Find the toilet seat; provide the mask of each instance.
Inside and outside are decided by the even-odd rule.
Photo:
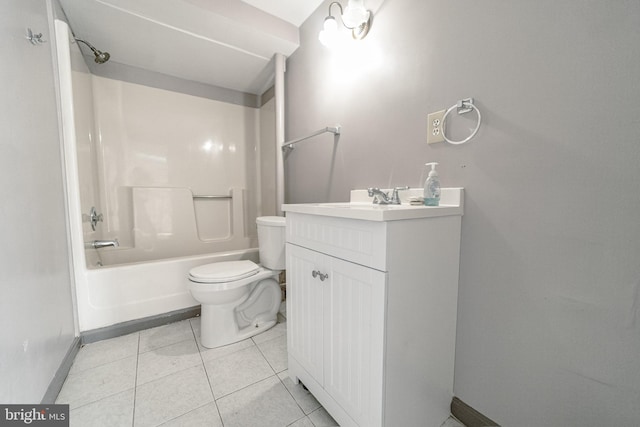
[[[190,270],[189,275],[189,280],[200,283],[219,283],[232,282],[256,275],[260,270],[260,266],[249,260],[243,260],[239,261],[228,261],[208,264],[196,267]]]

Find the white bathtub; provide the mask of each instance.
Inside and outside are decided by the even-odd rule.
[[[187,287],[189,270],[196,266],[214,262],[248,259],[258,263],[258,249],[249,249],[222,253],[176,258],[164,260],[85,269],[78,278],[83,282],[76,287],[77,291],[79,322],[79,331],[87,331],[128,321],[166,313],[199,305],[191,296]]]

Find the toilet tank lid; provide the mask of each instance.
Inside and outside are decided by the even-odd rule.
[[[239,261],[230,261],[206,264],[194,268],[190,270],[189,275],[196,279],[203,279],[210,283],[232,281],[241,279],[256,274],[260,268],[257,264],[249,260],[241,260]]]
[[[256,223],[260,225],[275,226],[279,226],[284,227],[286,223],[286,221],[285,217],[275,216],[265,216],[261,217],[257,217],[256,222]]]

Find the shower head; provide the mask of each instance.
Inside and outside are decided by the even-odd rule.
[[[99,64],[103,64],[109,60],[110,56],[109,52],[104,52],[97,49],[89,43],[81,39],[77,38],[73,37],[77,42],[81,42],[85,44],[85,45],[89,47],[95,56],[95,57],[94,61]]]

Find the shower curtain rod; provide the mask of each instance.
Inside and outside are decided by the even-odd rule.
[[[309,135],[299,138],[284,142],[281,147],[283,149],[287,148],[291,149],[295,148],[292,146],[302,141],[316,136],[325,133],[329,132],[335,135],[341,135],[341,127],[338,123],[335,127],[326,127],[319,130]]]

